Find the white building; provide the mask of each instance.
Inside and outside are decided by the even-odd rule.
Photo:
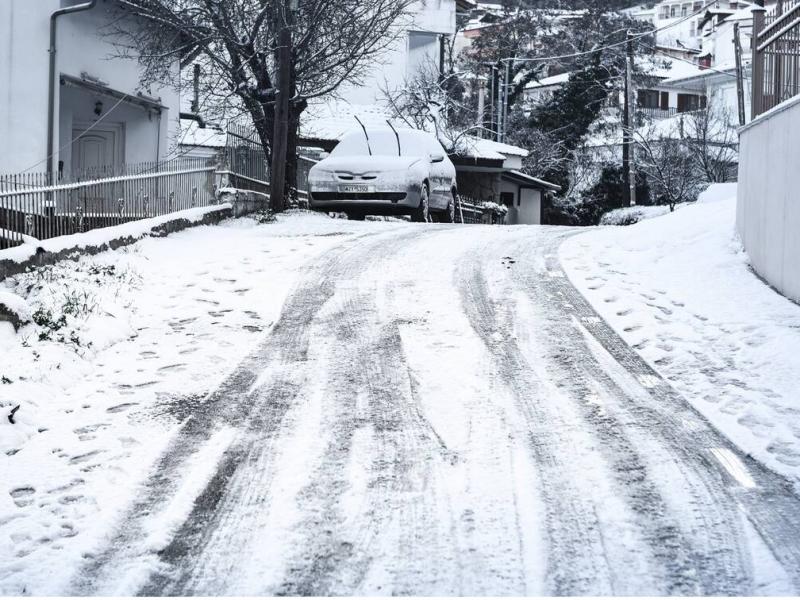
[[[113,57],[119,52],[103,30],[112,17],[113,1],[81,2],[74,0],[3,0],[0,4],[0,138],[0,173],[46,172],[50,153],[53,172],[62,174],[95,168],[119,168],[123,163],[132,164],[164,158],[179,126],[180,103],[178,93],[171,88],[141,89],[137,60]],[[89,10],[61,15],[56,19],[55,66],[51,76],[49,57],[51,15],[62,8],[90,6]],[[52,131],[49,135],[49,103],[51,82],[53,86]]]
[[[754,3],[743,0],[716,0],[712,3],[708,0],[663,0],[653,5],[641,5],[622,11],[631,17],[651,23],[656,31],[656,44],[661,49],[678,53],[701,49],[704,34],[713,26],[714,18],[724,18],[744,8],[750,7]]]
[[[409,9],[409,16],[396,26],[400,29],[397,40],[376,62],[374,67],[360,85],[345,85],[339,92],[340,97],[351,104],[362,105],[381,103],[384,99],[386,90],[391,90],[401,86],[423,68],[430,66],[438,67],[443,57],[443,53],[449,38],[456,34],[456,12],[469,10],[473,4],[468,0],[417,0]]]

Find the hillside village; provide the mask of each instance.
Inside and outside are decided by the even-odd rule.
[[[800,593],[800,219],[800,0],[3,0],[0,4],[0,596],[789,596]]]

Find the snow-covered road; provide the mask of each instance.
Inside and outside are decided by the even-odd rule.
[[[296,267],[295,282],[275,323],[219,387],[187,409],[178,398],[173,413],[188,413],[138,488],[98,552],[86,552],[64,591],[80,594],[215,595],[311,594],[532,595],[792,594],[800,590],[800,502],[789,482],[748,457],[724,438],[607,325],[570,283],[558,260],[558,246],[575,232],[564,229],[394,225],[359,224]]]

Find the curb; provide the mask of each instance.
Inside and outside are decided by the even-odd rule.
[[[28,259],[18,262],[10,259],[0,260],[0,281],[29,269],[54,264],[63,260],[76,260],[82,256],[94,255],[109,250],[115,250],[121,247],[133,244],[147,237],[163,237],[193,227],[207,225],[214,225],[233,216],[237,211],[230,205],[224,204],[217,209],[209,211],[199,218],[191,219],[184,217],[178,217],[155,225],[148,230],[134,235],[122,235],[100,244],[86,245],[77,245],[57,251],[48,251],[40,246],[36,248],[35,254]]]

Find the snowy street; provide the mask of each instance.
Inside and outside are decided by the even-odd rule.
[[[27,394],[38,400],[22,407],[17,426],[2,425],[3,444],[0,585],[2,593],[70,593],[84,595],[339,594],[793,594],[800,585],[800,503],[790,480],[768,470],[728,441],[604,321],[570,282],[559,261],[559,247],[577,230],[359,223],[295,213],[267,226],[249,219],[195,230],[61,266],[67,273],[96,273],[110,263],[127,272],[112,295],[96,299],[107,311],[112,298],[127,307],[112,315],[89,311],[82,330],[102,329],[94,351],[73,352],[52,341],[4,342],[19,359],[35,351],[50,372],[9,373],[0,400]],[[57,369],[80,375],[81,381],[60,379]],[[11,437],[26,426],[27,437]]]

